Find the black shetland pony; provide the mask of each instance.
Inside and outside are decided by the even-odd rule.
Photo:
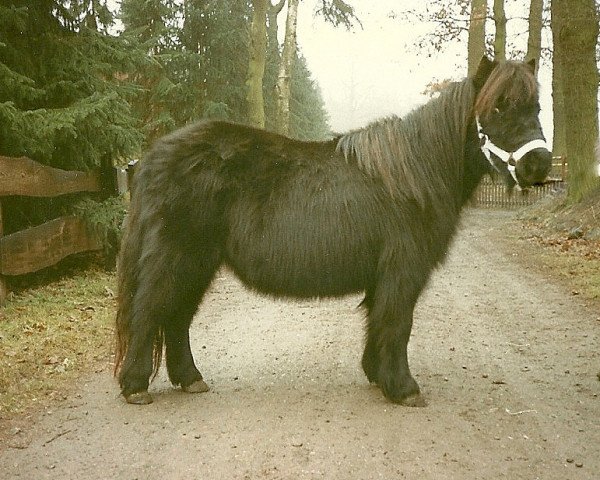
[[[120,254],[116,367],[123,395],[129,403],[146,404],[153,400],[147,391],[150,377],[158,370],[164,349],[170,381],[189,393],[209,390],[193,360],[189,342],[189,323],[220,265],[227,264],[246,285],[270,295],[293,297],[328,297],[363,291],[367,320],[362,366],[369,381],[378,384],[389,401],[411,405],[423,405],[419,389],[408,368],[407,349],[416,303],[434,268],[442,261],[458,223],[460,212],[484,174],[496,168],[510,185],[525,187],[545,180],[552,159],[542,140],[534,65],[517,62],[496,63],[484,58],[475,77],[450,85],[441,95],[403,118],[389,118],[326,142],[301,142],[261,130],[222,122],[200,122],[162,138],[145,157],[136,176],[127,228]]]

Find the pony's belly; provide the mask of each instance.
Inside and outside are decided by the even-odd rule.
[[[377,260],[374,250],[351,238],[341,239],[340,235],[328,236],[322,233],[316,235],[301,230],[280,235],[266,234],[258,236],[246,235],[242,237],[230,236],[227,246],[226,261],[242,281],[252,288],[262,292],[279,296],[304,297],[319,297],[338,296],[364,290],[374,277]]]
[[[328,297],[336,297],[365,290],[368,283],[366,277],[357,271],[336,269],[310,269],[305,266],[288,268],[282,268],[285,262],[255,264],[249,269],[244,264],[231,262],[230,266],[239,278],[249,287],[262,293],[282,297],[305,298]]]

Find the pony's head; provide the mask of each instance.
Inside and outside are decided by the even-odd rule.
[[[492,166],[503,176],[510,187],[516,184],[524,188],[541,183],[545,180],[550,170],[552,157],[545,140],[539,120],[538,84],[535,75],[535,60],[527,63],[512,61],[500,62],[492,61],[484,56],[473,79],[477,94],[474,107],[474,113],[482,151]]]

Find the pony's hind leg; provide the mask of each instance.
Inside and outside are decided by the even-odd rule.
[[[159,328],[156,321],[147,317],[135,319],[132,325],[137,325],[131,330],[127,352],[120,370],[119,379],[122,394],[128,403],[137,404],[147,404],[152,403],[152,398],[147,392],[150,378],[153,371],[153,355],[155,342],[158,334]]]
[[[128,339],[125,357],[119,373],[119,381],[122,393],[128,403],[141,404],[151,403],[152,399],[147,390],[152,373],[158,368],[157,362],[160,356],[156,356],[156,352],[162,352],[162,327],[163,317],[166,307],[165,298],[170,296],[171,289],[168,280],[163,279],[163,272],[167,269],[168,259],[164,256],[160,256],[145,264],[140,267],[140,276],[135,291],[131,293],[132,297],[127,332]]]
[[[185,392],[198,393],[209,391],[209,387],[204,381],[201,374],[195,365],[191,351],[189,337],[189,328],[193,315],[188,315],[182,314],[182,318],[175,321],[171,321],[165,329],[166,362],[169,378],[173,385],[180,385]]]
[[[166,360],[167,369],[171,382],[175,385],[180,385],[184,391],[192,393],[207,392],[209,388],[195,365],[190,345],[189,330],[193,317],[204,294],[209,286],[220,263],[220,254],[214,251],[200,255],[195,252],[193,257],[188,257],[177,270],[174,290],[172,315],[166,320],[164,328],[165,334]]]
[[[167,347],[169,376],[174,382],[190,390],[199,391],[203,389],[202,378],[194,364],[190,349],[188,331],[191,320],[202,295],[210,283],[219,264],[220,256],[214,253],[206,256],[204,264],[197,253],[186,256],[187,248],[176,248],[173,243],[154,240],[146,243],[147,250],[140,255],[138,278],[136,289],[132,293],[131,318],[128,325],[128,342],[127,351],[119,375],[119,380],[122,393],[128,403],[147,404],[152,402],[152,397],[147,392],[151,375],[158,370],[164,341]]]

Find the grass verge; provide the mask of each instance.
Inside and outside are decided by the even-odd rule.
[[[75,273],[73,277],[60,279],[53,283],[15,294],[0,310],[0,421],[7,421],[38,410],[66,397],[76,384],[76,379],[83,373],[106,370],[113,349],[112,328],[115,308],[114,287],[115,281],[114,274],[98,269]]]

